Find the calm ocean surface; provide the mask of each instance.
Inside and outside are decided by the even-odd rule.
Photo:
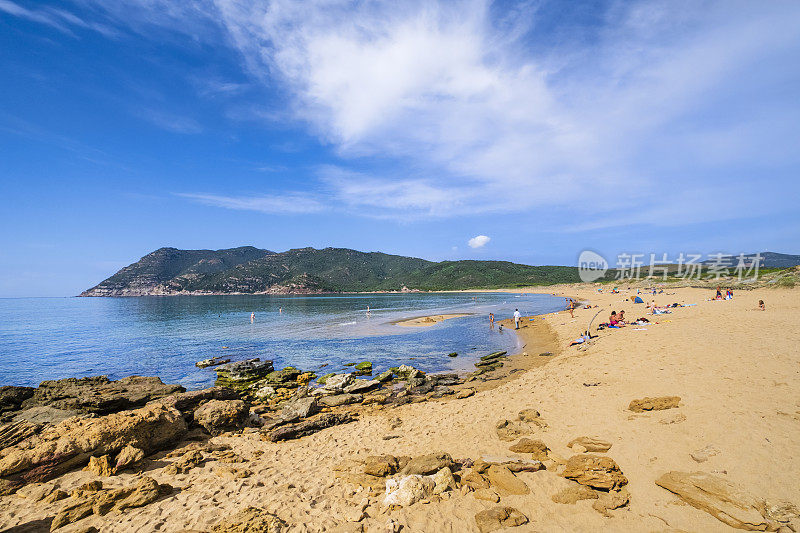
[[[197,369],[194,362],[213,356],[224,356],[236,360],[256,357],[273,360],[277,369],[289,365],[320,374],[345,370],[344,363],[371,360],[376,373],[405,362],[428,372],[470,369],[478,356],[500,349],[517,349],[517,337],[510,331],[488,331],[488,312],[494,312],[498,318],[508,318],[517,307],[524,315],[546,313],[564,308],[564,299],[545,295],[517,295],[505,293],[450,293],[446,294],[376,294],[300,296],[197,296],[118,298],[44,298],[0,299],[0,385],[36,385],[43,380],[106,374],[113,380],[130,375],[160,376],[165,383],[179,383],[191,390],[212,385],[216,374],[210,369]],[[391,323],[399,319],[448,312],[475,313],[470,316],[453,319],[425,328],[402,327]],[[457,358],[446,357],[452,351],[460,353]],[[255,322],[250,324],[250,313],[255,312]]]

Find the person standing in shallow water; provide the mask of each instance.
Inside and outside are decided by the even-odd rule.
[[[251,324],[255,323],[254,322],[255,315],[254,312],[251,312],[250,319]]]
[[[493,328],[494,326],[494,314],[492,313],[489,314],[490,322],[490,328]]]
[[[521,315],[518,309],[515,309],[514,315],[515,329],[519,329],[519,324],[521,317]]]

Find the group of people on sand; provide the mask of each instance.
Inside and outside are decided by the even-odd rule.
[[[515,329],[520,329],[520,322],[522,316],[518,309],[515,309],[513,316],[514,321],[515,325]],[[493,313],[489,313],[490,324],[490,328],[494,328],[495,317]],[[499,326],[499,330],[502,331],[504,325],[500,324]]]
[[[733,299],[733,291],[730,289],[726,289],[724,297],[723,297],[721,288],[719,285],[716,290],[716,294],[714,299],[719,300],[723,300],[721,299],[728,300]]]

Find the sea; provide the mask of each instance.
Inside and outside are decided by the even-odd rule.
[[[458,292],[377,294],[184,296],[113,298],[22,298],[0,299],[0,385],[37,386],[42,380],[103,375],[115,380],[129,375],[158,376],[166,383],[178,383],[191,390],[212,386],[216,375],[212,368],[202,369],[195,366],[196,361],[216,356],[238,360],[257,358],[274,361],[275,369],[290,366],[319,374],[348,371],[347,363],[371,360],[375,374],[394,366],[407,363],[426,372],[467,371],[481,355],[502,349],[513,353],[520,345],[512,329],[489,329],[489,312],[499,319],[510,317],[517,308],[524,315],[542,314],[564,309],[564,298],[541,294],[481,293]],[[468,313],[463,317],[450,319],[428,327],[397,326],[398,320],[444,313]],[[447,355],[457,351],[455,359]]]

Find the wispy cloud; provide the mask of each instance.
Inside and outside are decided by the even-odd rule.
[[[523,2],[501,9],[487,0],[371,2],[273,0],[269,3],[213,0],[182,4],[160,0],[130,0],[97,5],[121,21],[132,20],[185,32],[210,25],[219,28],[255,84],[279,90],[289,98],[276,109],[258,112],[260,120],[299,120],[339,155],[336,164],[319,175],[338,203],[362,215],[402,218],[448,216],[493,212],[528,211],[556,205],[589,218],[621,219],[633,203],[641,208],[638,217],[652,221],[680,210],[703,210],[708,201],[702,190],[724,191],[727,214],[765,205],[788,205],[789,199],[766,188],[729,187],[747,178],[800,163],[788,139],[799,134],[800,110],[795,93],[774,88],[796,86],[796,58],[800,52],[800,3],[682,2],[651,0],[606,3],[591,27],[561,28],[560,39],[541,31],[543,22],[536,6]]]
[[[327,209],[325,205],[313,198],[299,194],[242,196],[232,196],[196,193],[179,193],[175,195],[206,205],[229,209],[254,211],[271,214],[306,214],[319,212]]]
[[[71,27],[75,27],[93,30],[102,34],[108,37],[113,37],[117,35],[117,31],[105,24],[94,22],[88,22],[72,13],[62,9],[53,8],[48,6],[40,9],[29,9],[9,0],[0,0],[0,11],[10,15],[46,25],[56,29],[66,34],[74,36],[75,35]]]
[[[140,111],[139,116],[145,119],[160,128],[171,132],[183,134],[197,134],[203,131],[202,125],[197,121],[190,117],[182,116],[163,111],[148,109]]]

